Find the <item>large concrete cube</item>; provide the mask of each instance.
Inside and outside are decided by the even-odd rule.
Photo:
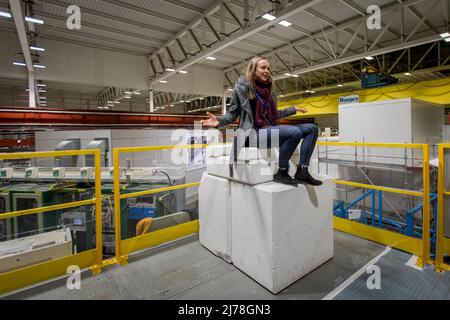
[[[241,160],[241,161],[233,165],[233,176],[230,175],[230,161],[229,156],[222,156],[218,157],[212,157],[207,159],[206,165],[208,174],[243,183],[253,185],[255,185],[268,182],[273,181],[273,175],[276,173],[277,167],[276,163],[272,161],[263,159],[255,160],[251,160],[246,163]]]
[[[334,246],[333,241],[333,184],[330,178],[324,180],[324,185],[319,187],[313,187],[301,185],[293,187],[271,182],[254,186],[231,182],[232,214],[232,258],[234,265],[273,293],[277,294],[333,257]]]
[[[226,179],[209,175],[205,171],[199,189],[199,217],[200,229],[199,238],[202,245],[213,253],[228,262],[231,262],[231,190],[230,181]]]

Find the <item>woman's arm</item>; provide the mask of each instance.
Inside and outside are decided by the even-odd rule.
[[[281,110],[278,110],[278,117],[279,119],[291,116],[296,114],[299,112],[303,114],[307,113],[309,111],[305,108],[300,108],[298,107],[295,106]]]
[[[217,118],[219,122],[219,128],[223,128],[228,126],[235,122],[237,120],[241,113],[241,103],[236,89],[233,91],[232,98],[230,103],[230,107],[225,115]]]

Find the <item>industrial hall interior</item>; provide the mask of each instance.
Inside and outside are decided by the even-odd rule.
[[[256,301],[297,300],[450,300],[450,0],[0,0],[0,300],[245,300]]]

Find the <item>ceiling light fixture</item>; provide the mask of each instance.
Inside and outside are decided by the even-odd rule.
[[[32,23],[38,24],[42,24],[43,26],[44,22],[44,21],[40,19],[29,17],[25,17],[25,21]]]
[[[26,64],[22,62],[13,62],[14,65],[19,66],[26,66]]]
[[[364,58],[369,61],[374,60],[374,58],[370,56]]]
[[[12,18],[11,14],[7,12],[4,12],[0,11],[0,17]]]
[[[411,73],[409,72],[405,72],[404,75],[407,76],[411,76]]]
[[[206,57],[206,59],[211,61],[215,61],[217,59],[215,57],[209,56],[210,57]]]
[[[45,48],[38,47],[32,46],[30,46],[30,49],[36,51],[45,52]]]
[[[281,21],[277,24],[279,24],[285,27],[289,27],[293,24],[291,22],[284,20]]]
[[[289,76],[289,77],[293,75],[290,73],[286,73],[283,75],[288,76]]]
[[[169,83],[168,82],[164,80],[161,80],[160,83],[165,84]]]
[[[182,70],[178,72],[182,74],[186,74],[189,72]]]
[[[336,86],[340,87],[343,87],[343,84],[339,84]]]
[[[46,69],[46,66],[38,64],[36,64],[32,65],[36,68],[41,69]]]
[[[445,38],[450,37],[450,33],[448,32],[446,32],[439,35],[443,38]]]
[[[271,14],[267,13],[265,14],[261,17],[267,20],[272,21],[276,19],[276,17]]]
[[[171,68],[166,68],[166,71],[171,72],[177,71],[175,69]]]
[[[43,84],[37,84],[37,87],[47,87],[47,85]]]
[[[299,78],[299,75],[293,74],[292,77],[297,78]]]
[[[450,42],[450,37],[448,38],[447,39],[446,37],[445,42]]]

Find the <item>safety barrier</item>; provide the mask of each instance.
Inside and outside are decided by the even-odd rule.
[[[121,208],[120,201],[126,199],[155,194],[163,192],[190,188],[199,186],[200,182],[186,184],[162,188],[147,190],[125,194],[121,194],[120,177],[120,155],[124,153],[140,153],[144,152],[181,149],[193,149],[204,148],[208,145],[204,145],[196,144],[198,145],[141,147],[131,148],[115,148],[113,152],[114,168],[114,197],[115,231],[115,258],[104,263],[108,264],[119,263],[123,265],[127,264],[129,254],[138,251],[153,247],[160,244],[181,238],[188,235],[198,233],[199,229],[198,219],[177,225],[172,227],[141,235],[128,239],[122,239],[121,234]]]
[[[0,221],[8,219],[52,212],[53,211],[91,205],[95,205],[95,212],[96,248],[79,253],[57,259],[29,266],[19,269],[0,274],[0,294],[2,294],[33,285],[60,276],[67,275],[67,266],[77,266],[80,270],[90,268],[94,274],[100,274],[103,265],[102,246],[102,215],[101,176],[101,167],[100,150],[83,150],[81,151],[69,151],[47,152],[0,154],[0,160],[34,159],[39,158],[70,156],[94,155],[95,159],[95,197],[91,199],[80,201],[49,206],[0,214]]]
[[[450,192],[445,190],[445,160],[444,155],[446,149],[450,149],[450,144],[439,144],[439,158],[438,181],[438,206],[437,223],[436,246],[436,260],[435,265],[436,271],[440,272],[445,271],[450,271],[450,265],[445,263],[444,262],[444,254],[450,255],[450,238],[445,237],[444,233],[445,223],[444,219],[445,213],[445,196],[450,196]]]
[[[429,144],[376,143],[340,142],[319,142],[318,146],[351,147],[402,148],[422,150],[423,184],[421,192],[396,188],[379,186],[342,180],[334,180],[335,184],[349,186],[371,190],[374,192],[385,192],[397,194],[408,195],[422,198],[422,238],[418,239],[410,236],[382,229],[374,224],[375,218],[372,226],[366,225],[340,217],[334,217],[334,228],[347,233],[411,253],[418,256],[418,260],[417,265],[421,267],[428,263],[432,263],[430,252],[430,187],[429,164]],[[377,218],[381,221],[381,215]]]

